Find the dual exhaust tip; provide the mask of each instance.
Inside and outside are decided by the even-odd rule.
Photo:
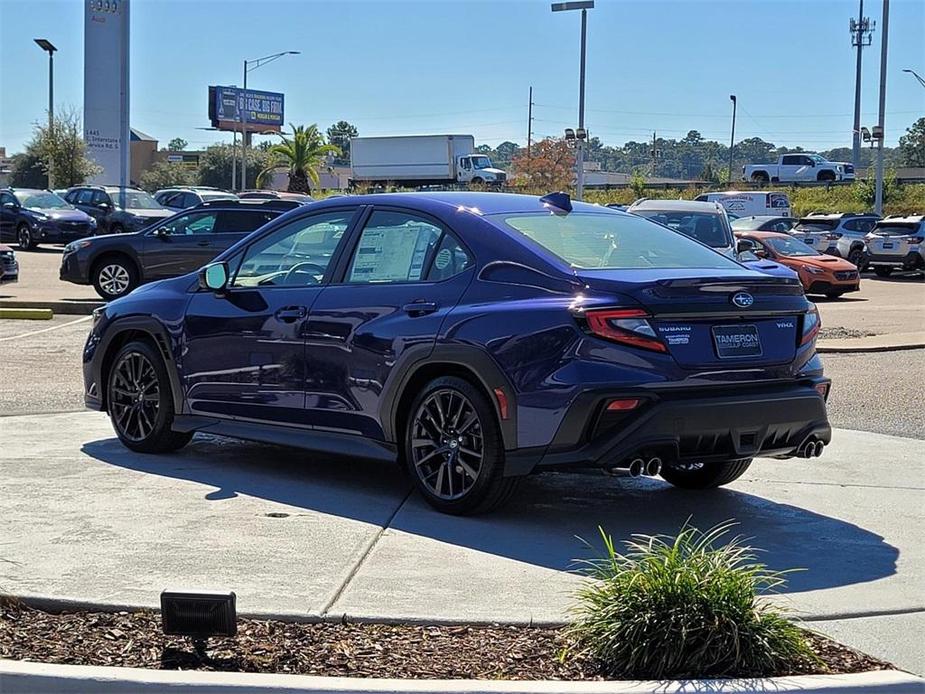
[[[625,467],[615,467],[608,470],[609,474],[616,476],[638,477],[642,476],[655,477],[661,472],[662,466],[661,458],[653,457],[646,460],[642,458],[635,458]]]
[[[800,457],[808,459],[821,456],[825,447],[824,441],[814,439],[810,439],[798,449],[797,454]]]

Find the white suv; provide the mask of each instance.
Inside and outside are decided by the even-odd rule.
[[[887,217],[877,222],[867,239],[867,252],[865,259],[879,277],[889,276],[894,270],[925,270],[925,215],[912,215],[908,216],[896,215]]]
[[[790,233],[822,253],[843,258],[862,269],[866,247],[866,237],[880,218],[876,214],[862,213],[813,213],[800,219]]]

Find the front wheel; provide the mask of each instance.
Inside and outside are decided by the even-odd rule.
[[[705,489],[718,487],[729,483],[739,478],[750,466],[752,459],[736,459],[714,463],[689,463],[663,467],[660,474],[664,480],[677,487],[688,489]]]
[[[107,301],[122,297],[132,291],[138,285],[138,273],[133,263],[124,257],[110,256],[99,261],[94,267],[91,277],[94,287],[101,298]]]
[[[464,515],[486,512],[505,502],[514,490],[519,478],[503,477],[504,447],[494,409],[484,394],[469,382],[457,377],[442,377],[431,381],[414,399],[405,432],[404,453],[405,463],[418,490],[433,507],[445,513]]]
[[[17,231],[17,242],[20,249],[26,251],[34,249],[37,245],[32,235],[31,230],[27,224],[21,224]]]
[[[162,453],[177,450],[189,442],[194,434],[177,432],[171,429],[174,418],[174,408],[169,377],[163,360],[156,350],[147,342],[135,341],[127,344],[117,354],[108,378],[107,397],[108,410],[113,427],[120,441],[129,449],[143,453]]]
[[[894,268],[887,266],[875,266],[874,270],[877,276],[884,278],[891,276]]]

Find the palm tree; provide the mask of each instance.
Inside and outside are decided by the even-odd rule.
[[[319,183],[318,169],[323,162],[326,153],[340,154],[339,148],[330,144],[325,144],[324,139],[315,124],[307,126],[297,126],[290,124],[292,128],[291,137],[281,133],[282,142],[273,145],[269,150],[271,158],[269,164],[258,176],[258,185],[279,166],[284,165],[289,168],[289,192],[309,193],[309,181],[315,185]]]

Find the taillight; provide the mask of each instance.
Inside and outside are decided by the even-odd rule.
[[[833,233],[826,234],[825,239],[831,241],[840,239],[843,235],[842,233],[838,232],[833,232]]]
[[[815,304],[812,308],[804,317],[802,337],[800,343],[801,346],[811,342],[817,335],[821,327],[821,319]]]
[[[919,236],[913,236],[906,239],[907,243],[912,244],[919,244],[925,241],[925,237]]]
[[[602,309],[600,310],[590,310],[585,313],[587,324],[592,333],[599,336],[612,341],[640,348],[664,353],[668,351],[666,345],[657,337],[654,329],[648,320],[648,314],[645,310],[637,309]]]

